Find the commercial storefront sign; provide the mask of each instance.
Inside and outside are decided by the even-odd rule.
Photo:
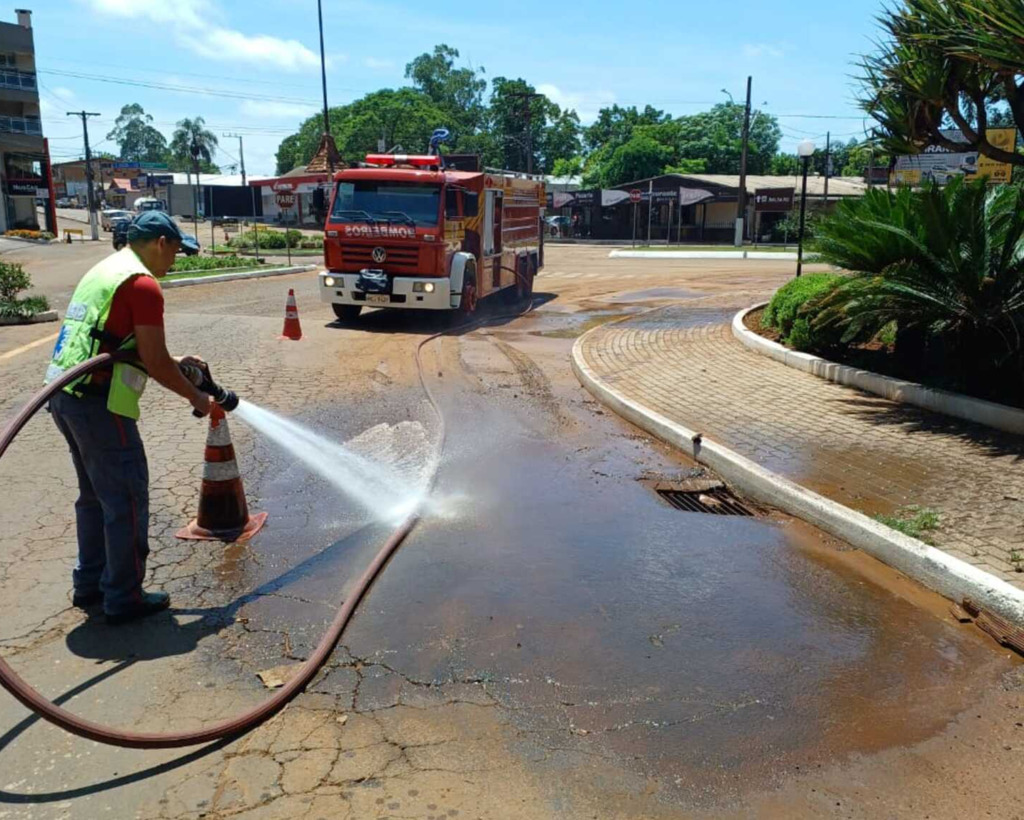
[[[6,184],[6,193],[11,196],[37,196],[38,182],[30,180],[8,180]]]
[[[757,189],[754,194],[755,212],[787,212],[793,209],[795,194],[795,188],[790,187],[786,188],[771,188]]]

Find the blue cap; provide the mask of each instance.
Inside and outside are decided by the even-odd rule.
[[[155,210],[149,210],[138,214],[129,225],[128,234],[129,242],[140,240],[155,239],[162,236],[170,240],[179,241],[184,248],[193,251],[199,251],[199,245],[194,238],[183,233],[171,217],[166,212]]]

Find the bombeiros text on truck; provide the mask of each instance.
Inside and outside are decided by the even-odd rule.
[[[480,300],[500,293],[524,299],[532,295],[533,281],[543,264],[543,237],[544,185],[540,178],[514,172],[479,168],[479,158],[461,156],[456,164],[440,154],[439,145],[448,135],[439,128],[430,139],[430,153],[423,155],[370,154],[362,165],[336,172],[324,240],[325,271],[320,275],[321,298],[330,304],[341,323],[355,321],[364,306],[452,311],[467,315],[475,312]]]

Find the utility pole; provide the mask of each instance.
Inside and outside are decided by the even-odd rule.
[[[244,159],[243,140],[243,136],[240,134],[228,132],[222,134],[222,136],[228,138],[237,138],[239,142],[239,157],[242,180],[242,185],[246,187],[246,175]]]
[[[826,210],[828,205],[829,185],[829,181],[832,163],[830,149],[830,132],[827,132],[826,144],[825,161],[824,196],[824,202]]]
[[[742,146],[737,215],[735,230],[734,246],[739,247],[743,246],[744,227],[746,211],[746,183],[748,150],[751,114],[752,77],[748,75],[744,122],[742,136]]]
[[[326,136],[330,135],[329,116],[327,93],[325,51],[323,29],[322,4],[322,0],[317,0],[321,64],[322,82],[323,106],[324,134]],[[333,180],[334,171],[335,171],[333,158],[331,150],[326,150],[326,156],[330,176]]]
[[[99,239],[95,201],[95,197],[89,140],[87,126],[87,118],[101,116],[95,112],[87,112],[83,110],[79,112],[66,112],[67,116],[76,116],[81,117],[83,126],[84,145],[86,166],[87,192],[91,238],[95,241]]]
[[[534,92],[515,92],[508,95],[512,97],[524,100],[525,104],[524,115],[525,127],[526,171],[529,175],[533,173],[532,132],[531,124],[532,116],[532,108],[531,103],[534,98],[540,98],[546,96],[542,94]]]

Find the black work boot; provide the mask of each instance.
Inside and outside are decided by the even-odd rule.
[[[170,598],[167,592],[143,592],[141,601],[125,611],[106,615],[106,622],[111,625],[117,625],[131,622],[167,609],[170,604]]]
[[[98,590],[88,591],[81,591],[75,590],[73,594],[72,603],[75,608],[86,609],[102,604],[104,597],[102,592]]]

